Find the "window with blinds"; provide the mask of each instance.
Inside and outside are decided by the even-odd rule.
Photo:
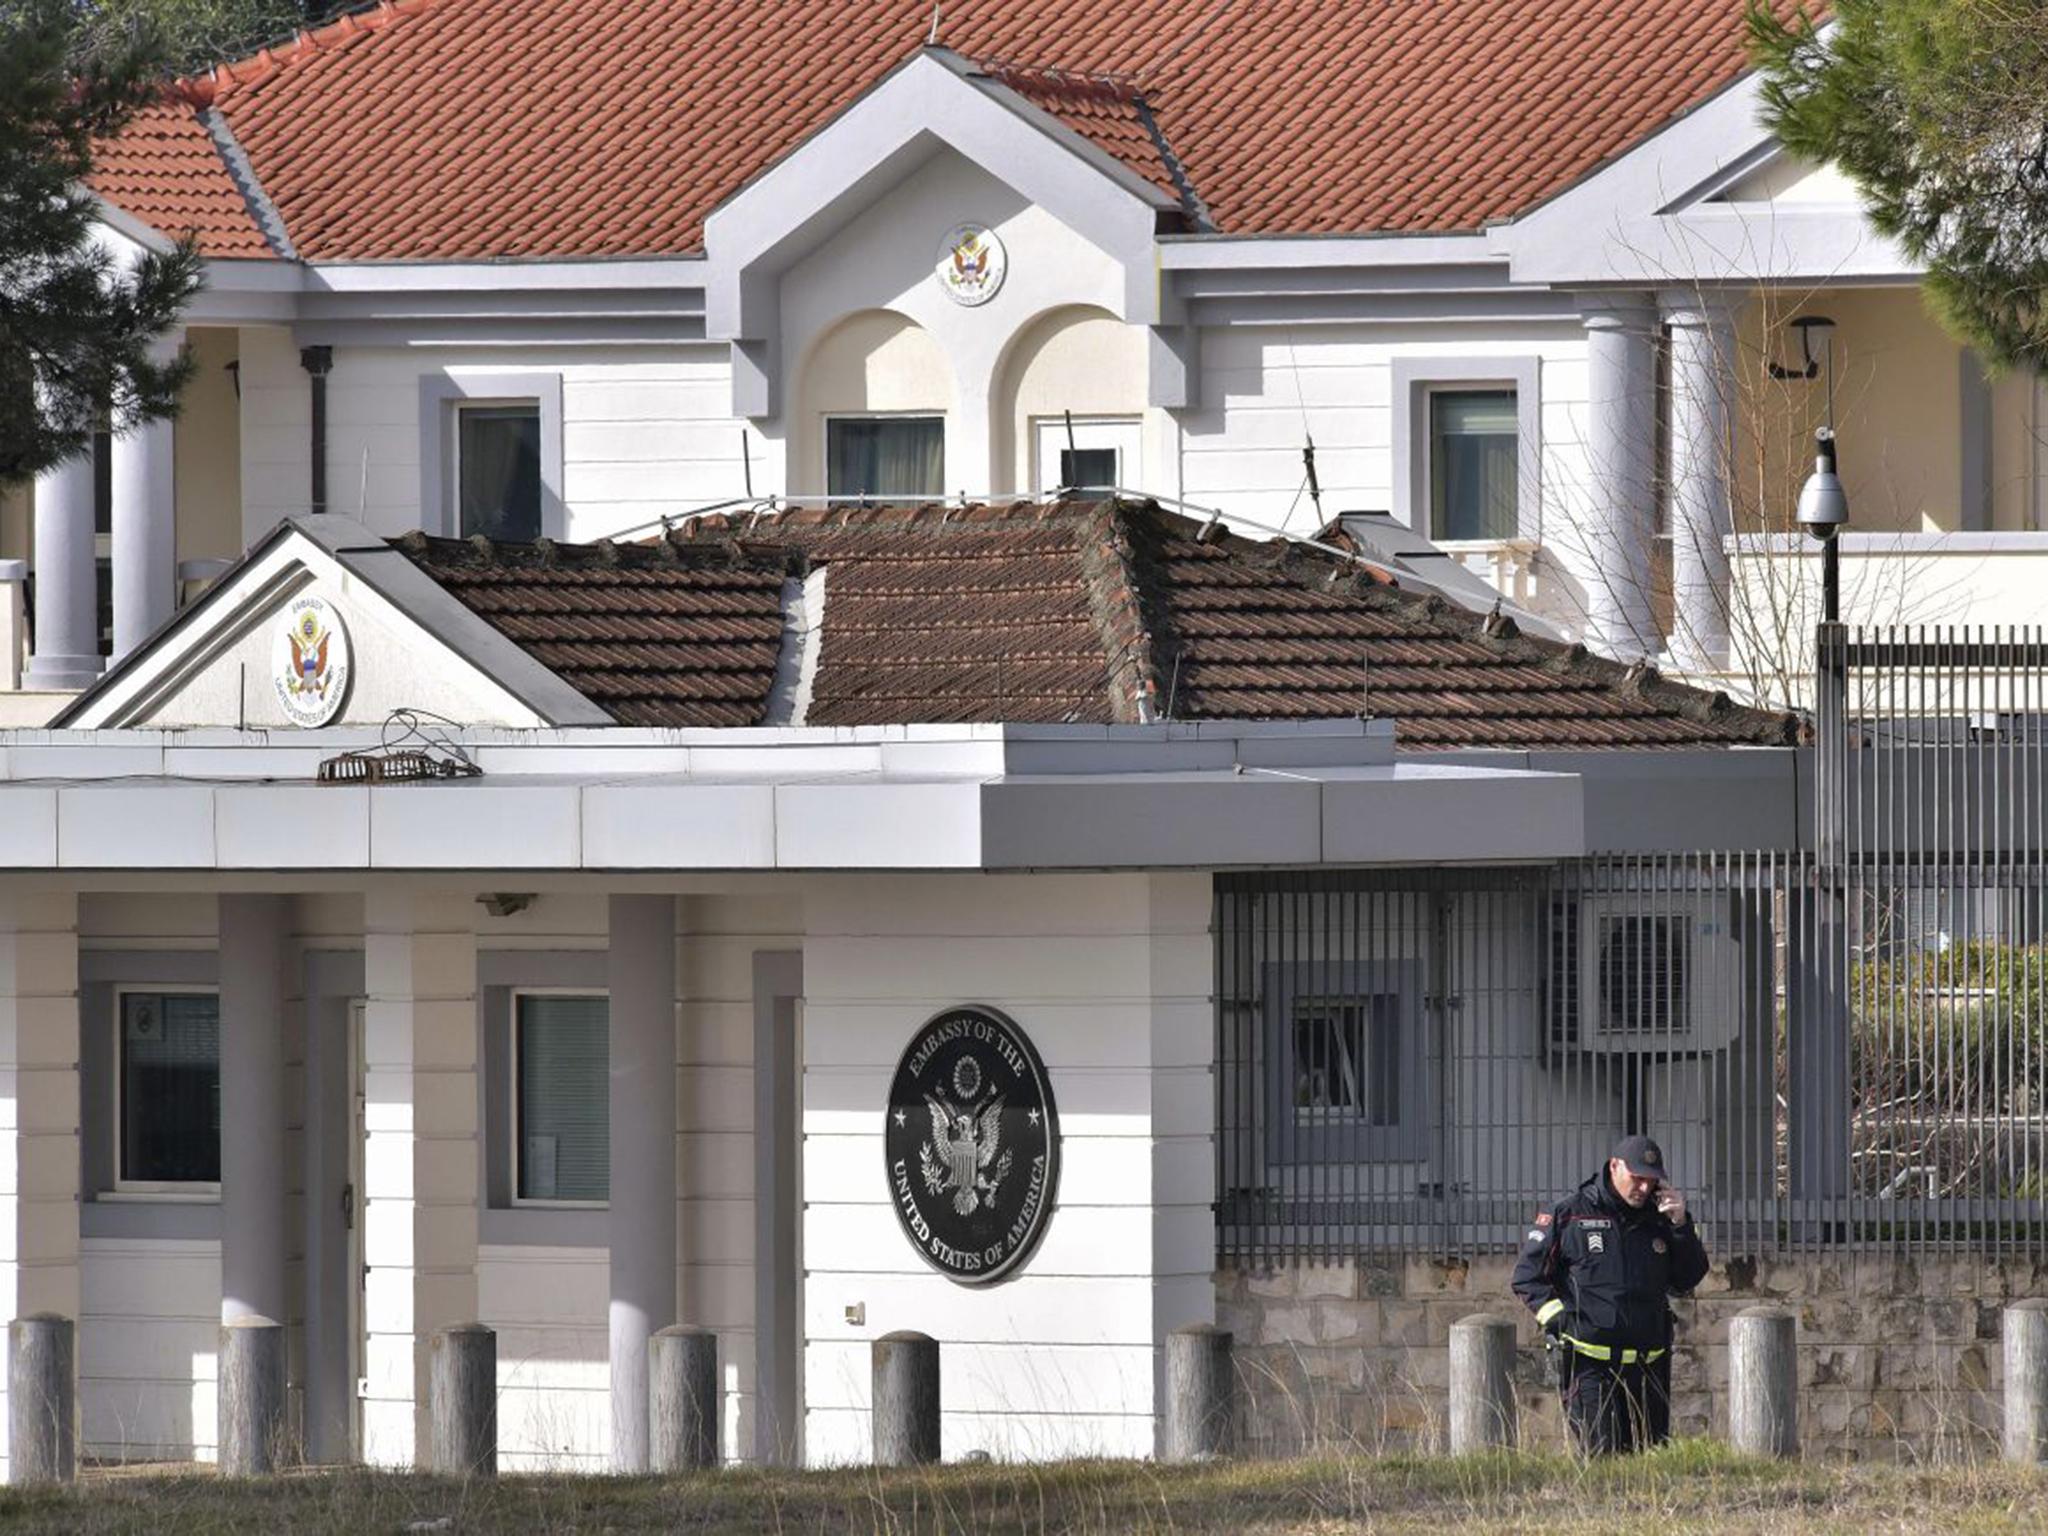
[[[608,999],[602,996],[522,994],[516,998],[515,1037],[517,1199],[535,1202],[604,1203],[609,1196],[608,1048]]]
[[[1518,402],[1514,390],[1438,390],[1430,394],[1430,474],[1432,537],[1441,540],[1507,540],[1518,534]]]
[[[217,1184],[220,1178],[219,999],[212,994],[127,991],[120,994],[119,1083],[120,1087],[119,1180],[130,1185]]]

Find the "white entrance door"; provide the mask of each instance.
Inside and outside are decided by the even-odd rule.
[[[348,1044],[350,1105],[348,1170],[344,1196],[344,1212],[347,1230],[349,1371],[351,1441],[355,1460],[362,1460],[364,1452],[362,1409],[365,1390],[365,1290],[367,1278],[363,1237],[363,1200],[366,1127],[366,1081],[364,1030],[365,1004],[360,998],[349,1004]]]
[[[1142,485],[1141,422],[1135,417],[1072,417],[1070,434],[1067,417],[1034,418],[1034,479],[1036,493],[1042,497],[1060,489],[1102,491],[1117,488],[1135,488]]]

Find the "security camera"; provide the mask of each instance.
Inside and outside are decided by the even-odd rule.
[[[1808,535],[1823,541],[1831,539],[1848,522],[1848,504],[1837,470],[1834,433],[1832,427],[1822,427],[1816,430],[1816,462],[1799,495],[1795,514],[1796,520]]]

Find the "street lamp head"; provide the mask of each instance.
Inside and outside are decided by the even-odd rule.
[[[1795,518],[1806,534],[1824,541],[1832,538],[1848,521],[1847,498],[1837,473],[1834,437],[1831,428],[1823,427],[1816,431],[1816,462],[1799,495]]]

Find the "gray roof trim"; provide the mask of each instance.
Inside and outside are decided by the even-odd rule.
[[[280,212],[265,191],[249,157],[224,115],[217,107],[210,107],[201,115],[201,120],[251,216],[273,251],[283,259],[297,260],[298,256]]]
[[[135,669],[193,632],[202,630],[248,594],[237,592],[244,574],[282,540],[295,536],[307,540],[464,660],[554,726],[614,726],[611,716],[464,606],[419,569],[409,557],[361,523],[334,513],[287,517],[258,539],[202,596],[65,707],[49,722],[52,729],[68,728]]]

